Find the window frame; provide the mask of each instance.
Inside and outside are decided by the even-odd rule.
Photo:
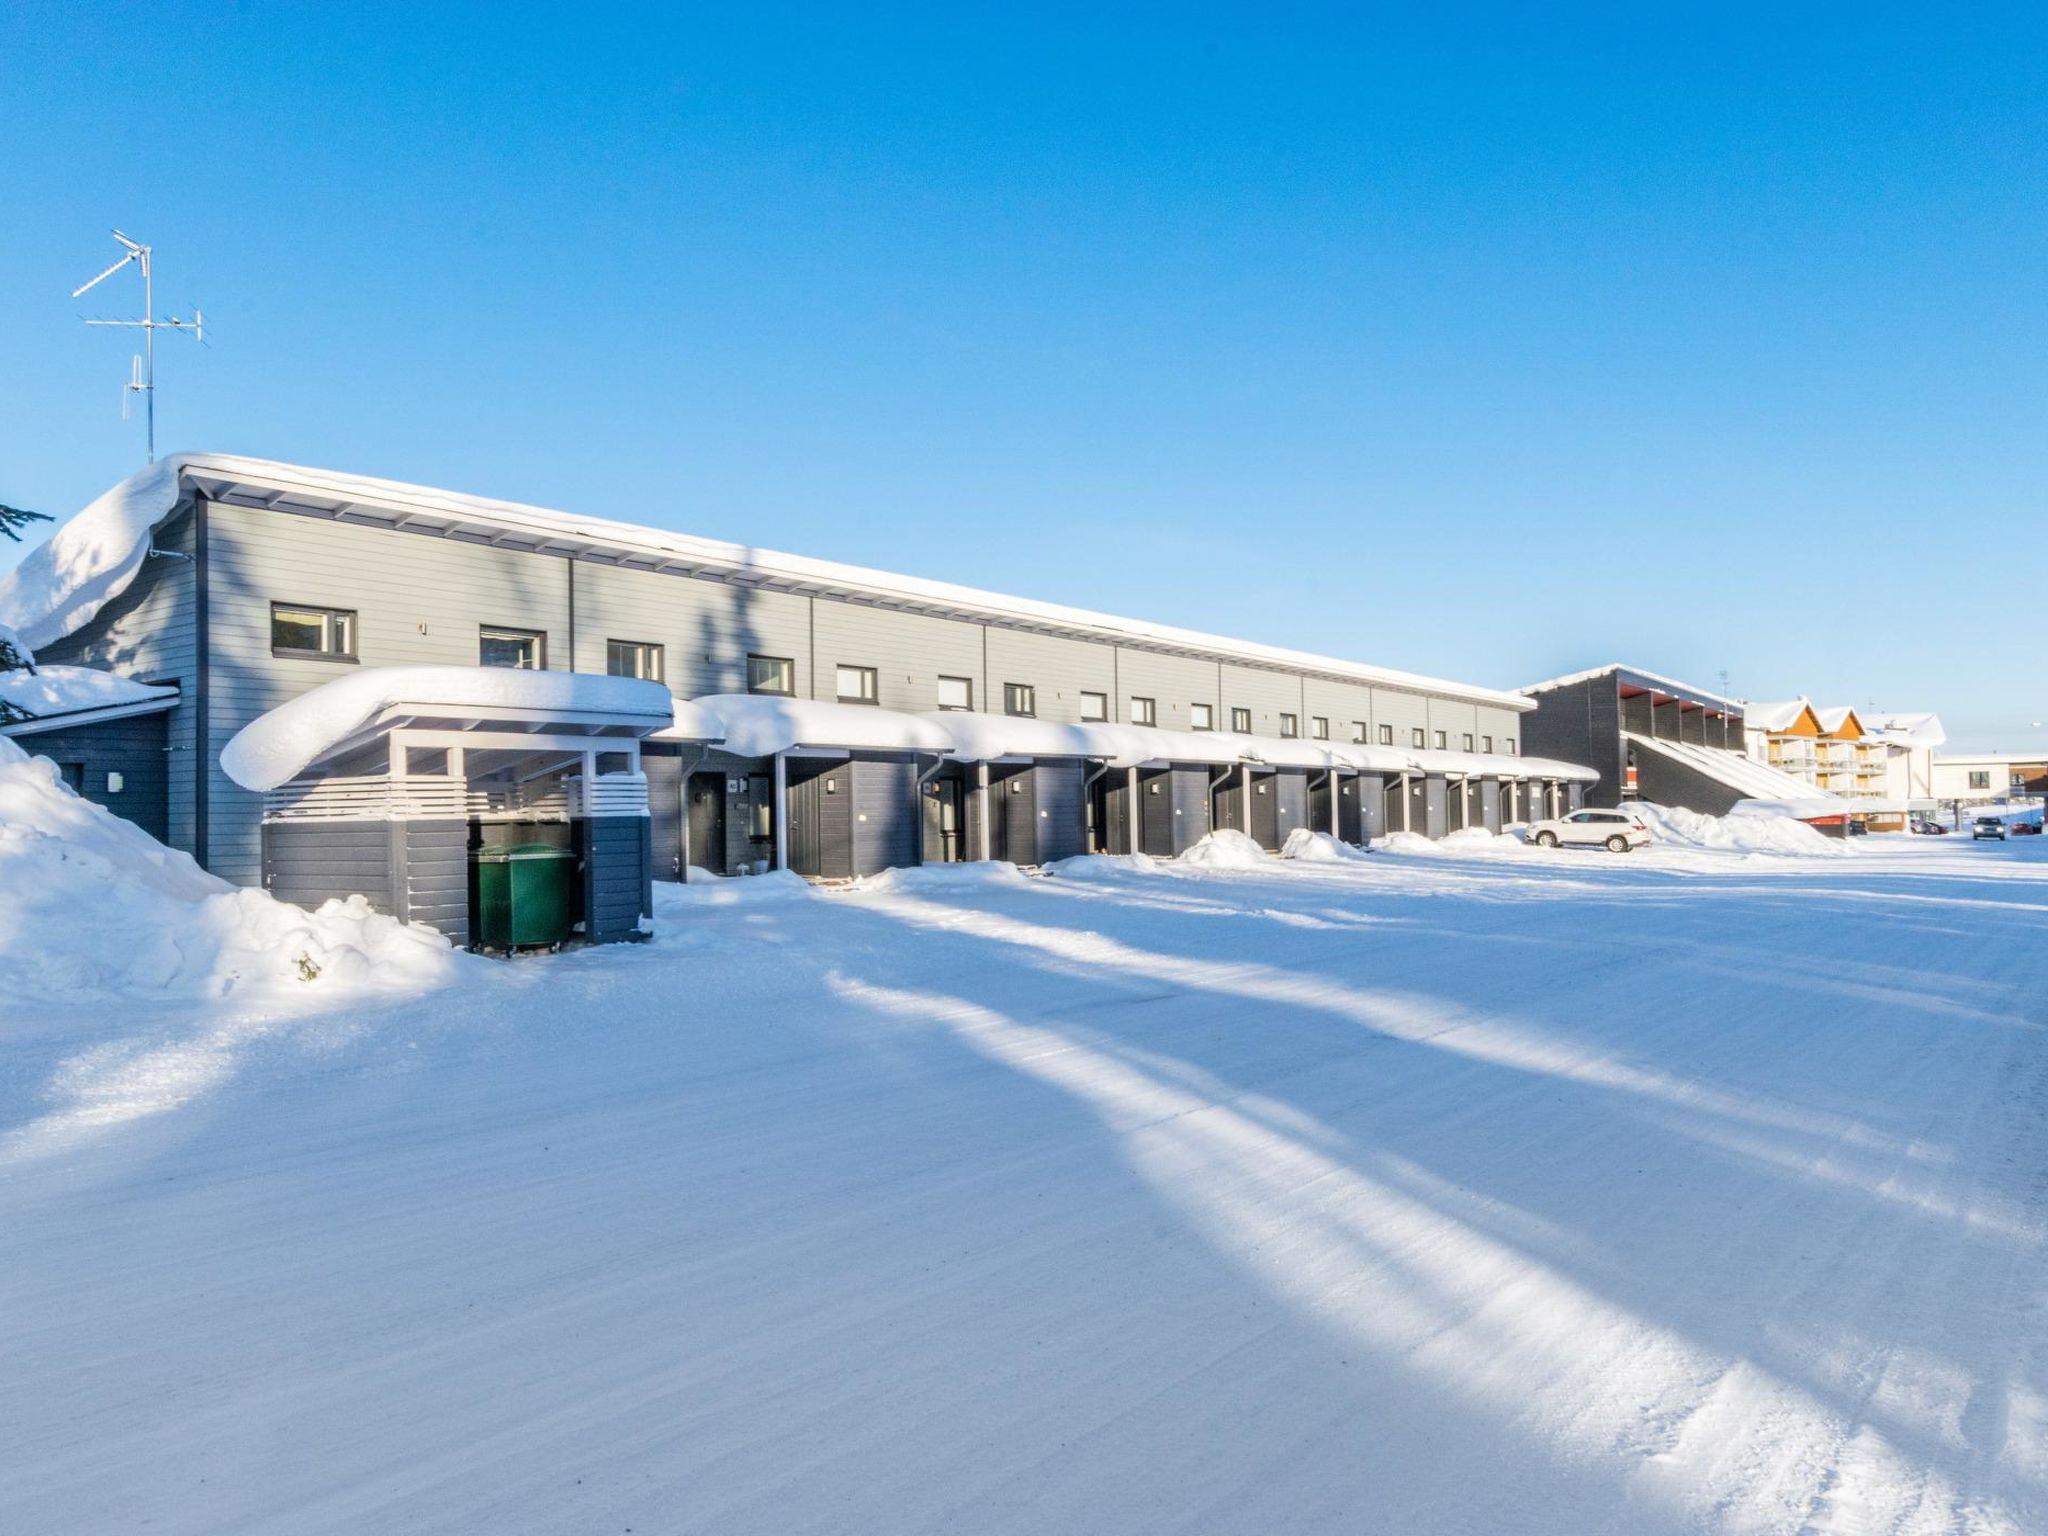
[[[1990,789],[1990,770],[1966,770],[1967,776],[1967,789]]]
[[[1110,699],[1106,692],[1095,690],[1081,690],[1079,695],[1081,702],[1080,720],[1084,723],[1105,723],[1109,721]],[[1090,713],[1090,700],[1099,702],[1096,707],[1098,712]]]
[[[836,702],[879,707],[879,673],[876,667],[844,663],[834,663],[835,696]],[[849,673],[854,674],[866,691],[850,694],[844,691],[845,675]]]
[[[1379,727],[1379,744],[1390,747],[1394,745],[1394,727],[1389,723],[1382,723]]]
[[[1035,685],[1026,683],[1004,682],[1004,712],[1006,716],[1018,718],[1036,718]],[[1022,707],[1018,707],[1021,700]]]
[[[1278,713],[1278,734],[1281,739],[1299,739],[1300,731],[1300,718],[1298,714],[1283,711]]]
[[[1252,733],[1252,711],[1246,707],[1232,706],[1229,713],[1230,723],[1230,733],[1235,734],[1248,735]]]
[[[1461,739],[1463,743],[1463,752],[1472,753],[1475,749],[1475,737],[1473,733],[1461,733]]]
[[[1198,732],[1213,732],[1215,728],[1214,705],[1202,702],[1191,702],[1190,707],[1190,730]]]
[[[1425,727],[1416,726],[1411,728],[1411,748],[1415,750],[1427,750],[1427,732]]]
[[[937,679],[937,709],[943,712],[971,712],[974,707],[974,683],[971,677],[941,674]],[[964,691],[965,703],[947,703],[943,695],[945,687],[949,683],[958,684]]]
[[[1489,755],[1494,754],[1494,736],[1482,734],[1480,738],[1482,752]]]
[[[478,666],[507,670],[548,670],[547,635],[545,631],[513,626],[480,624],[478,628]],[[490,641],[532,641],[535,664],[531,667],[511,666],[484,661],[484,645]]]
[[[274,658],[313,660],[349,664],[358,664],[359,610],[347,610],[316,604],[273,601],[270,605],[271,637],[271,653]],[[347,644],[345,649],[308,649],[277,645],[278,616],[281,610],[306,615],[320,615],[323,637],[333,633],[336,620],[345,621]]]
[[[761,653],[748,653],[746,659],[745,681],[747,694],[780,697],[796,697],[795,683],[796,679],[794,658],[774,656]],[[780,689],[760,686],[755,682],[756,663],[770,663],[785,669],[789,685]]]
[[[1448,731],[1443,729],[1434,730],[1433,738],[1435,750],[1441,751],[1448,750]]]
[[[665,646],[659,643],[624,640],[608,637],[606,643],[607,675],[628,677],[659,682],[666,682],[665,663]],[[654,666],[653,673],[618,671],[614,665],[615,651],[620,648],[628,648],[635,651],[651,654]]]
[[[1310,736],[1312,740],[1329,741],[1330,722],[1329,717],[1319,716],[1310,716]]]
[[[1130,723],[1149,726],[1157,726],[1157,707],[1156,698],[1145,696],[1132,696],[1129,701],[1130,705]]]
[[[1510,736],[1503,738],[1503,749],[1504,755],[1513,756],[1517,755],[1517,747],[1516,738]]]

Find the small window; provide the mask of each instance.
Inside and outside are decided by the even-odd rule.
[[[874,704],[878,702],[878,673],[874,667],[839,665],[835,670],[837,697],[840,702]]]
[[[1503,746],[1504,753],[1511,756],[1516,755],[1517,749],[1516,739],[1512,737],[1508,737],[1504,739]]]
[[[1005,713],[1012,716],[1035,717],[1035,686],[1007,682],[1004,686]]]
[[[1468,753],[1474,751],[1475,741],[1473,733],[1464,733],[1462,736],[1462,750]]]
[[[1083,690],[1080,695],[1081,719],[1085,722],[1104,722],[1108,720],[1108,694],[1101,692]]]
[[[1282,712],[1279,717],[1279,734],[1284,739],[1293,739],[1299,737],[1299,721],[1298,716],[1292,713]]]
[[[538,632],[486,626],[480,628],[479,661],[480,666],[542,671],[546,665],[544,636]]]
[[[967,677],[939,676],[937,686],[937,701],[939,710],[967,711],[973,708],[973,681]]]
[[[1494,751],[1494,738],[1490,735],[1482,735],[1481,740],[1481,752],[1491,755]]]
[[[271,611],[272,653],[283,656],[316,657],[337,660],[355,660],[356,614],[352,611],[273,604]]]
[[[1352,721],[1353,728],[1352,741],[1358,744],[1366,744],[1370,740],[1368,723],[1364,721]]]
[[[1329,721],[1327,717],[1311,717],[1311,733],[1313,740],[1329,740]]]
[[[1411,729],[1411,744],[1413,748],[1420,749],[1426,747],[1426,733],[1424,728],[1416,727]]]
[[[750,654],[747,659],[747,691],[753,694],[795,695],[793,659]]]
[[[1252,729],[1252,718],[1250,709],[1241,707],[1233,707],[1230,712],[1231,730],[1239,734],[1250,734]]]
[[[1389,724],[1380,724],[1378,734],[1379,744],[1392,747],[1394,740],[1394,728]]]
[[[1156,700],[1149,697],[1132,697],[1130,701],[1130,721],[1135,724],[1150,726],[1156,724]]]
[[[615,640],[608,640],[607,645],[607,670],[610,675],[660,681],[664,679],[663,646],[656,644]]]
[[[1448,735],[1445,730],[1436,730],[1434,734],[1434,745],[1436,750],[1447,750]]]
[[[1972,789],[1988,789],[1990,785],[1990,771],[1968,771],[1968,787]]]
[[[1210,731],[1214,729],[1214,707],[1206,703],[1195,703],[1190,705],[1190,728],[1195,731]]]

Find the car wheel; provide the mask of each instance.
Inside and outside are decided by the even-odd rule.
[[[1606,846],[1609,851],[1616,853],[1625,853],[1629,851],[1629,846],[1625,836],[1615,835],[1606,840]]]
[[[1558,844],[1558,838],[1554,833],[1547,831],[1537,833],[1534,840],[1539,847],[1548,848],[1556,848]]]

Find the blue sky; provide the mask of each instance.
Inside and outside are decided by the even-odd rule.
[[[157,6],[27,6],[0,15],[0,500],[65,513],[141,462],[141,427],[118,416],[128,348],[78,317],[128,308],[129,290],[65,296],[111,257],[115,223],[159,247],[159,309],[207,309],[211,349],[172,338],[160,351],[159,445],[245,452],[447,485],[978,584],[1503,686],[1615,658],[1745,694],[1940,710],[1964,746],[2048,747],[2037,643],[2048,475],[2048,18],[2027,8],[1810,13],[1763,7],[1566,9],[844,6],[611,9],[570,22],[503,8]]]

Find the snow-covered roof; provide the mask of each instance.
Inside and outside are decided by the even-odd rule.
[[[889,751],[949,753],[954,745],[952,736],[927,716],[860,705],[774,695],[725,694],[700,697],[693,704],[724,723],[724,750],[746,757],[764,757],[801,747]]]
[[[1790,700],[1751,702],[1745,706],[1745,724],[1747,728],[1768,733],[1790,731],[1813,705],[1804,696]]]
[[[1827,795],[1803,779],[1761,763],[1734,749],[1679,742],[1625,731],[1623,740],[1694,770],[1747,798],[1781,803],[1812,802],[1841,803],[1838,797]],[[1840,814],[1836,812],[1820,812],[1812,814]]]
[[[1409,755],[1425,773],[1477,777],[1512,778],[1545,778],[1563,781],[1594,782],[1600,777],[1594,769],[1553,759],[1432,749],[1418,749]]]
[[[1090,755],[1106,760],[1112,767],[1130,767],[1153,763],[1180,763],[1222,765],[1238,763],[1244,759],[1243,737],[1213,732],[1193,732],[1138,725],[1097,723],[1081,727],[1094,745]]]
[[[176,686],[147,684],[95,668],[66,665],[45,665],[32,672],[24,669],[0,672],[0,705],[11,705],[32,718],[6,728],[9,734],[29,734],[41,730],[170,709],[179,700]]]
[[[395,525],[420,533],[486,538],[503,547],[540,550],[641,569],[705,575],[765,589],[840,596],[908,611],[1005,621],[1046,632],[1125,643],[1166,652],[1236,660],[1520,710],[1533,705],[1516,693],[960,586],[596,518],[367,477],[230,455],[181,453],[115,487],[61,527],[0,582],[0,619],[15,624],[32,647],[79,629],[131,580],[144,559],[154,525],[172,512],[187,484],[225,502]]]
[[[241,729],[220,752],[221,768],[239,785],[254,792],[278,788],[374,726],[403,719],[529,721],[578,725],[639,736],[673,724],[677,715],[667,687],[654,681],[569,672],[479,667],[419,665],[363,669],[332,680],[278,706]]]
[[[1008,757],[1086,757],[1096,754],[1089,726],[973,711],[935,711],[919,716],[944,731],[953,743],[949,754],[963,761],[976,762]]]
[[[1947,739],[1944,727],[1938,715],[1932,712],[1874,715],[1865,719],[1866,733],[1893,745],[1917,748],[1933,748],[1943,745]]]
[[[1625,673],[1671,692],[1718,705],[1741,715],[1747,707],[1743,703],[1704,689],[1637,667],[1617,662],[1602,665],[1524,686],[1519,692],[1531,695],[1584,682],[1614,673]]]
[[[1861,721],[1851,706],[1834,706],[1825,708],[1816,708],[1815,715],[1825,733],[1832,735],[1841,732],[1853,719],[1860,733]]]

